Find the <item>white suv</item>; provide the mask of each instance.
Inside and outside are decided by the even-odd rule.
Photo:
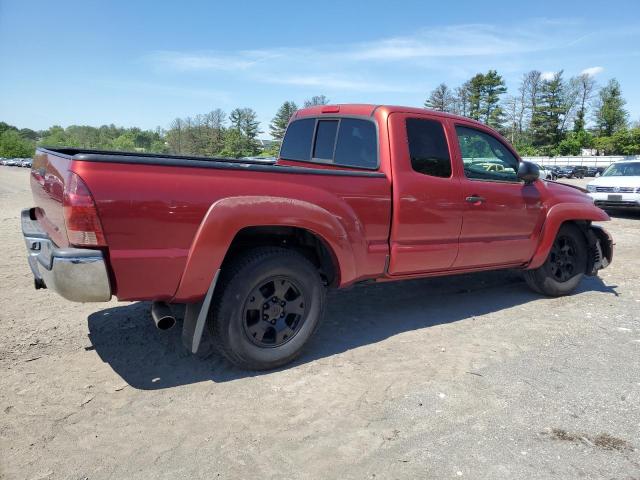
[[[591,182],[587,185],[587,189],[595,204],[600,207],[613,209],[620,208],[640,208],[640,161],[624,161],[611,164],[603,173],[602,175]]]

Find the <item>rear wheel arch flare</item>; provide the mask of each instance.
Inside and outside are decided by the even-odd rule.
[[[319,234],[311,230],[302,227],[275,225],[246,226],[236,233],[228,248],[222,263],[223,272],[226,265],[239,255],[246,251],[257,247],[274,246],[294,249],[309,259],[320,271],[328,286],[337,286],[340,281],[340,267],[338,258],[328,242]]]

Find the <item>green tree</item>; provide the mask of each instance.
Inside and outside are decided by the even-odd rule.
[[[425,107],[433,110],[445,112],[449,112],[453,110],[454,98],[450,89],[445,83],[441,83],[430,93],[429,97],[424,104]]]
[[[8,130],[16,131],[17,133],[18,129],[15,126],[8,124],[7,123],[2,121],[1,123],[0,121],[0,133],[2,133]]]
[[[216,156],[223,150],[224,146],[225,127],[226,117],[225,112],[218,108],[211,111],[205,115],[205,119],[207,130],[207,137],[205,155]]]
[[[623,100],[619,82],[615,79],[611,79],[606,86],[601,89],[599,93],[599,99],[596,110],[595,115],[596,128],[600,135],[609,136],[622,129],[627,127],[628,112],[623,108],[627,101]]]
[[[171,122],[170,127],[166,135],[167,144],[168,144],[170,151],[176,154],[183,154],[184,123],[181,118],[176,118]]]
[[[257,136],[260,132],[256,112],[250,108],[236,108],[230,114],[229,119],[231,124],[231,128],[227,133],[229,136],[232,129],[239,133],[242,140],[242,144],[240,148],[236,148],[234,152],[241,151],[243,156],[251,156],[257,154],[259,151]],[[237,140],[235,133],[231,138],[230,142],[234,145]],[[229,151],[229,142],[225,139],[225,151]]]
[[[298,109],[296,104],[292,101],[285,101],[280,107],[269,125],[271,135],[276,142],[281,142],[290,119]]]
[[[0,157],[19,158],[30,157],[34,154],[35,143],[23,138],[22,138],[16,130],[7,129],[0,134]]]
[[[41,145],[48,146],[80,146],[78,142],[73,141],[67,134],[64,128],[60,126],[55,125],[50,128],[44,132],[43,136],[40,142]]]
[[[576,92],[578,104],[576,116],[574,123],[574,131],[577,132],[584,130],[586,125],[587,110],[589,103],[593,97],[593,94],[596,87],[596,81],[591,75],[584,73],[571,79],[570,83]]]
[[[38,137],[38,133],[35,131],[28,128],[24,128],[19,130],[19,133],[22,138],[33,141],[36,141]]]
[[[484,74],[478,73],[467,82],[468,86],[469,115],[469,117],[476,120],[480,120],[481,114],[482,100],[484,84]]]
[[[613,145],[613,153],[623,155],[640,155],[640,128],[634,128],[632,129],[622,129],[615,132],[611,138]]]
[[[561,141],[559,143],[554,153],[561,155],[580,155],[582,148],[593,148],[593,135],[583,129],[581,130],[569,132],[566,137]]]
[[[222,157],[238,158],[250,155],[253,153],[246,150],[246,140],[239,129],[235,128],[231,128],[226,131],[224,142],[224,147],[220,154]]]
[[[486,74],[478,73],[468,81],[466,91],[468,98],[469,111],[468,116],[474,119],[481,121],[490,126],[496,128],[501,128],[504,118],[504,113],[500,105],[501,97],[507,91],[503,78],[494,70],[489,70]]]
[[[114,150],[127,151],[136,151],[136,136],[134,132],[129,131],[125,133],[114,139],[112,143],[112,147]]]
[[[500,105],[501,96],[506,93],[507,89],[503,79],[495,70],[490,70],[484,75],[481,102],[481,120],[486,124],[495,128],[501,128],[503,121],[503,111]]]
[[[470,112],[470,82],[468,81],[456,88],[455,93],[453,100],[453,112],[459,115],[465,116],[469,116]]]
[[[564,125],[564,116],[567,111],[565,93],[565,86],[562,77],[562,71],[553,74],[551,78],[543,80],[540,91],[540,96],[532,115],[531,126],[533,138],[533,144],[542,149],[543,152],[550,154],[552,149],[559,144],[563,136],[562,126]]]

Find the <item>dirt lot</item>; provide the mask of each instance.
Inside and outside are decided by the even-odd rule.
[[[498,272],[355,288],[332,294],[327,319],[301,359],[289,368],[263,374],[239,371],[217,356],[192,357],[181,348],[179,327],[166,333],[154,329],[146,303],[73,304],[48,291],[34,291],[20,231],[19,210],[31,205],[27,170],[0,166],[0,328],[0,479],[292,478],[347,479],[381,478],[595,478],[640,479],[640,215],[615,216],[608,226],[617,243],[614,264],[597,278],[586,279],[574,296],[558,299],[543,298],[530,292],[516,272]]]

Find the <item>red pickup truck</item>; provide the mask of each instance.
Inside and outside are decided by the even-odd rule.
[[[50,288],[71,301],[144,300],[152,301],[152,315],[158,327],[167,329],[175,323],[171,307],[186,303],[182,340],[192,352],[197,352],[205,325],[211,330],[216,348],[235,364],[248,369],[267,369],[283,365],[296,357],[315,330],[323,314],[326,290],[366,281],[390,281],[507,268],[522,269],[528,285],[541,294],[556,296],[570,293],[584,275],[594,275],[612,261],[611,236],[591,222],[609,219],[581,189],[538,179],[537,166],[521,161],[510,145],[495,131],[470,119],[422,109],[371,105],[317,106],[298,111],[290,121],[277,162],[273,162],[82,150],[70,148],[38,148],[30,175],[35,207],[22,211],[22,227],[37,288]]]

